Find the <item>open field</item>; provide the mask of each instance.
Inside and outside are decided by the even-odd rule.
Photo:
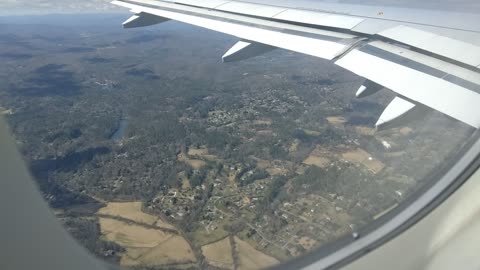
[[[271,135],[273,132],[273,130],[269,129],[262,129],[264,130],[259,130],[258,129],[257,134],[262,135]]]
[[[259,251],[254,248],[246,242],[235,236],[236,249],[238,253],[239,257],[239,264],[240,264],[238,269],[242,270],[253,269],[259,269],[268,267],[279,263],[278,260]]]
[[[212,160],[214,161],[219,159],[216,155],[210,154],[208,148],[190,148],[187,153],[189,156],[193,156],[201,158],[204,158],[208,160]]]
[[[347,121],[344,117],[340,116],[329,116],[331,117],[326,117],[327,122],[333,125],[341,125],[347,122]]]
[[[314,165],[323,168],[327,167],[330,163],[331,162],[329,158],[326,157],[330,154],[329,153],[326,149],[323,149],[321,145],[317,145],[313,151],[310,154],[302,163],[308,165]]]
[[[172,235],[170,235],[158,230],[146,228],[138,225],[133,224],[129,224],[125,222],[113,219],[107,218],[99,218],[100,228],[101,226],[102,234],[110,241],[115,242],[126,248],[130,247],[137,248],[152,248],[162,242],[167,240]]]
[[[182,264],[190,264],[195,262],[195,257],[187,242],[181,236],[170,236],[169,238],[150,249],[142,249],[137,251],[135,248],[131,249],[127,248],[127,256],[122,257],[121,265],[142,265],[155,266],[159,265]],[[131,256],[132,253],[136,255],[135,257]]]
[[[399,133],[405,136],[410,135],[413,131],[413,129],[408,127],[404,127],[399,129]]]
[[[360,148],[356,149],[348,152],[346,152],[342,154],[342,158],[351,162],[359,164],[363,164],[365,166],[374,173],[377,173],[381,171],[385,166],[382,162],[372,157],[369,153],[364,150]]]
[[[414,130],[412,128],[404,126],[405,127],[395,127],[388,130],[388,132],[384,131],[384,133],[390,134],[389,135],[394,137],[399,135],[403,136],[407,136],[411,134]]]
[[[101,214],[115,216],[119,216],[125,218],[142,223],[150,224],[154,224],[159,218],[152,215],[147,214],[141,211],[142,203],[140,202],[109,202],[106,207],[99,209],[98,214]]]
[[[252,157],[256,160],[258,169],[259,168],[264,169],[271,175],[282,175],[287,173],[288,171],[282,164],[275,161],[276,160],[270,161],[266,160],[257,158],[258,157]]]
[[[355,131],[359,134],[367,136],[373,136],[375,133],[375,129],[373,128],[362,126],[356,126],[355,129]]]
[[[327,167],[330,163],[330,160],[327,158],[310,155],[307,159],[306,159],[301,163],[308,165],[314,165],[323,168]]]
[[[107,215],[124,218],[137,222],[156,226],[171,229],[175,229],[175,227],[169,223],[162,220],[158,217],[142,212],[142,202],[109,202],[106,207],[104,207],[98,210],[97,214]]]
[[[263,169],[268,169],[266,168],[270,167],[270,161],[262,159],[255,158],[255,159],[257,162],[257,167]]]
[[[213,266],[221,268],[232,269],[234,268],[234,264],[232,256],[232,250],[228,236],[227,237],[219,241],[206,245],[201,248],[204,256],[205,256],[208,263]]]
[[[188,153],[189,156],[198,156],[207,155],[208,153],[208,149],[206,148],[189,148]]]
[[[191,167],[195,169],[199,169],[206,165],[205,161],[201,160],[191,159],[186,160],[184,161],[191,166]]]
[[[180,161],[184,162],[191,166],[191,167],[195,169],[199,169],[207,164],[206,163],[206,162],[202,160],[194,159],[190,159],[183,154],[181,153],[177,156],[177,160]]]
[[[98,215],[104,215],[112,216],[112,218],[101,216],[99,218],[100,228],[103,236],[108,240],[117,243],[127,250],[122,254],[120,263],[127,266],[142,265],[148,265],[152,266],[178,264],[190,264],[196,261],[194,254],[186,240],[182,237],[176,234],[165,232],[152,226],[152,225],[163,228],[176,229],[172,225],[152,215],[141,212],[141,202],[111,202],[97,212]],[[122,220],[114,219],[117,217]]]
[[[255,126],[256,125],[270,125],[272,124],[272,120],[270,119],[262,119],[260,120],[256,120],[253,122]]]
[[[267,168],[266,171],[271,175],[283,175],[287,173],[289,171],[285,168],[277,167],[269,167],[271,168]]]
[[[322,134],[318,131],[306,129],[304,129],[302,130],[306,133],[305,134],[312,136],[319,136]]]
[[[177,173],[177,178],[179,179],[182,184],[181,189],[182,187],[182,190],[190,189],[191,187],[188,177],[186,175],[185,171],[184,171]]]
[[[304,236],[305,237],[301,237],[298,242],[299,242],[300,245],[307,250],[311,250],[312,248],[316,246],[317,242],[317,241],[311,238]]]

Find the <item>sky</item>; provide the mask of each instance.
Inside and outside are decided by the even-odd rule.
[[[5,15],[39,14],[60,13],[85,13],[108,12],[125,12],[125,9],[112,5],[109,0],[0,0],[0,14]]]
[[[0,0],[0,15],[12,15],[35,14],[64,13],[86,13],[109,12],[124,12],[127,10],[110,4],[110,0]],[[480,1],[476,0],[327,0],[323,2],[338,2],[354,4],[367,4],[382,5],[405,6],[421,8],[435,8],[439,6],[445,6],[449,9],[456,9],[461,8],[465,10],[473,9],[480,12]],[[245,0],[254,2],[257,0]],[[317,0],[305,0],[308,1],[319,1]],[[290,0],[294,2],[297,0]]]

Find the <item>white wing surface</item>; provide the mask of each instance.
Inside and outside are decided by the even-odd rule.
[[[125,28],[146,26],[170,20],[174,20],[202,27],[238,37],[240,41],[223,55],[224,62],[236,61],[256,56],[276,48],[280,48],[326,59],[365,78],[365,82],[357,92],[357,97],[363,97],[376,92],[383,88],[388,88],[398,94],[382,115],[377,123],[378,127],[392,123],[408,113],[425,111],[413,109],[418,106],[436,110],[476,128],[480,128],[480,23],[480,14],[460,13],[414,9],[335,4],[330,3],[263,0],[259,3],[221,0],[116,0],[111,3],[130,9],[135,14],[123,24]]]

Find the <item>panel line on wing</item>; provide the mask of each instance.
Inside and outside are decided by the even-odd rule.
[[[480,47],[473,44],[450,38],[445,36],[411,27],[401,25],[384,30],[376,34],[420,49],[469,65],[475,67],[480,64]]]
[[[281,23],[276,22],[280,25],[277,27],[269,25],[263,24],[259,24],[251,22],[243,21],[231,18],[220,17],[211,15],[195,13],[190,11],[174,9],[172,8],[164,7],[146,3],[142,3],[140,7],[144,7],[167,11],[175,12],[181,14],[189,15],[207,19],[211,19],[219,21],[233,23],[246,26],[261,28],[266,30],[270,30],[287,34],[316,39],[341,43],[345,44],[344,40],[349,40],[356,36],[344,34],[345,38],[339,37],[335,35],[330,35],[332,36],[317,33],[298,31],[300,30],[289,29],[281,26]],[[135,1],[123,0],[121,2],[138,5]],[[265,23],[271,24],[273,21],[264,20]],[[258,21],[263,19],[255,19]]]
[[[480,103],[480,94],[473,91],[440,78],[428,75],[424,73],[401,64],[395,63],[386,59],[356,49],[334,63],[338,65],[388,88],[402,96],[406,97],[411,100],[444,113],[476,128],[480,128],[480,116],[478,113],[478,107]]]
[[[476,83],[472,82],[438,69],[432,67],[416,61],[412,60],[382,49],[368,44],[358,49],[361,51],[369,54],[392,62],[424,73],[432,76],[438,78],[445,80],[449,82],[473,91],[480,94],[480,85]]]
[[[243,60],[263,54],[271,51],[275,49],[276,47],[254,42],[239,41],[226,52],[222,57],[222,62],[231,62]]]
[[[298,35],[283,33],[280,31],[271,30],[258,25],[245,25],[240,23],[224,21],[219,18],[214,17],[210,19],[200,16],[195,13],[188,14],[177,10],[168,10],[165,8],[150,7],[127,3],[124,1],[115,1],[113,2],[128,8],[141,8],[143,12],[152,14],[190,24],[206,28],[215,31],[236,36],[242,39],[249,40],[280,48],[330,60],[336,56],[347,46],[341,38],[336,41],[323,40],[320,38],[311,38]]]
[[[326,23],[320,25],[290,22],[275,19],[270,17],[275,9],[258,7],[255,12],[231,10],[226,12],[214,8],[220,5],[230,5],[230,9],[239,4],[228,4],[236,1],[216,0],[206,0],[205,5],[197,6],[196,0],[177,0],[184,4],[171,1],[137,0],[116,0],[112,3],[142,12],[171,19],[238,37],[243,41],[230,49],[224,56],[225,61],[240,59],[257,55],[268,49],[276,47],[334,61],[338,65],[372,81],[378,85],[372,88],[365,85],[358,91],[357,96],[363,96],[384,86],[404,97],[413,104],[421,103],[428,107],[444,113],[476,128],[480,128],[480,118],[476,109],[480,103],[480,79],[478,70],[464,67],[457,61],[450,61],[432,53],[413,47],[405,46],[397,42],[390,43],[378,35],[368,36],[345,31],[330,25],[336,21],[338,16],[327,16],[318,13],[318,20]],[[409,108],[408,111],[414,110],[409,103],[402,100],[394,102],[391,108]],[[362,37],[370,37],[363,41]],[[267,17],[261,16],[269,13]]]

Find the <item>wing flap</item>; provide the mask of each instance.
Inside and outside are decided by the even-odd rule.
[[[176,0],[174,1],[168,1],[168,2],[184,4],[184,5],[197,6],[197,7],[210,8],[210,9],[218,7],[226,3],[230,2],[231,1],[223,0],[204,0],[200,1],[196,0]]]
[[[232,1],[222,5],[216,8],[216,9],[229,12],[236,13],[243,13],[247,10],[249,15],[270,18],[286,10],[285,8],[271,6],[261,5],[249,3]]]
[[[480,95],[469,89],[445,80],[441,77],[434,76],[404,65],[387,60],[359,49],[355,49],[336,62],[336,64],[359,75],[386,87],[399,94],[406,97],[416,102],[421,103],[431,108],[442,112],[456,119],[464,122],[476,128],[480,128],[480,115],[478,112],[478,106],[480,103]]]
[[[241,41],[229,50],[223,57],[225,62],[245,59],[276,48],[281,48],[333,61],[338,65],[367,79],[357,92],[358,97],[370,95],[385,87],[399,94],[404,99],[395,102],[386,112],[391,113],[396,104],[407,104],[404,100],[416,105],[411,111],[421,107],[437,110],[476,128],[480,128],[480,115],[477,111],[477,107],[480,102],[480,72],[475,66],[479,66],[478,46],[453,38],[449,35],[444,36],[435,31],[430,33],[413,27],[415,23],[406,23],[400,27],[400,21],[383,20],[381,15],[374,17],[362,17],[320,10],[306,10],[233,1],[213,0],[198,1],[190,0],[162,1],[152,0],[116,0],[111,3],[129,8],[135,13],[148,14],[162,18],[175,20],[238,37]],[[440,28],[434,25],[422,25],[422,29],[438,28],[447,33],[457,33],[466,34],[466,30],[456,30]],[[439,43],[446,44],[444,49]],[[473,37],[477,32],[471,32]],[[408,36],[413,33],[413,38]]]
[[[443,56],[466,64],[475,67],[480,67],[480,47],[468,43],[453,39],[440,35],[401,25],[378,32],[378,35],[404,43],[411,46]]]
[[[351,29],[363,21],[363,19],[358,17],[343,15],[310,11],[302,10],[288,9],[276,15],[274,18],[277,19],[289,21],[322,26],[327,27],[331,27],[343,29]]]

